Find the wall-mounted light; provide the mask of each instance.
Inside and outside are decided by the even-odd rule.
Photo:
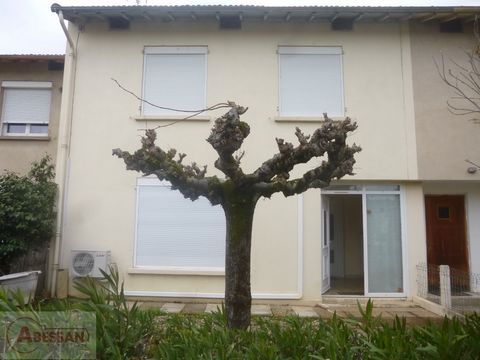
[[[474,174],[476,173],[478,169],[477,168],[472,166],[473,167],[469,167],[468,166],[467,171],[469,174]]]

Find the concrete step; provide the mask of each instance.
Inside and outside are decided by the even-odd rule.
[[[179,303],[165,303],[161,308],[161,310],[167,313],[180,313],[183,309],[185,306],[185,304]]]

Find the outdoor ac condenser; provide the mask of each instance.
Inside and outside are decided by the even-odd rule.
[[[72,250],[71,272],[73,277],[84,277],[89,276],[95,278],[102,278],[104,277],[100,271],[100,269],[108,273],[108,268],[110,264],[111,258],[111,252],[109,251],[78,250]]]

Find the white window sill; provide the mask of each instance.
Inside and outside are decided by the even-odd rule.
[[[44,136],[20,135],[16,136],[18,135],[12,136],[14,135],[2,135],[1,137],[0,135],[0,140],[19,140],[38,141],[48,141],[52,139],[48,136]]]
[[[145,267],[138,267],[134,268],[130,268],[127,270],[128,274],[149,275],[185,275],[208,276],[224,276],[225,272],[224,268],[210,267],[157,267],[153,268]]]
[[[324,117],[317,117],[297,116],[276,116],[275,118],[274,116],[274,121],[279,122],[308,122],[319,123],[324,122]],[[333,117],[329,117],[334,121],[341,121],[345,119],[345,117],[339,116],[331,116]]]
[[[211,121],[211,117],[207,116],[202,116],[198,115],[191,118],[186,119],[184,118],[190,116],[188,115],[177,116],[175,115],[160,115],[156,116],[142,116],[134,117],[134,120],[139,121],[179,121],[179,122],[183,121],[196,122],[198,121],[203,122],[207,122]]]

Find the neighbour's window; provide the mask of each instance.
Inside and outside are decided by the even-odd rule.
[[[11,136],[47,136],[50,116],[52,90],[52,82],[20,81],[3,81],[1,86],[3,91],[3,101],[1,115],[1,131],[2,135]]]
[[[185,110],[197,110],[206,108],[206,62],[207,46],[201,46],[180,47],[168,46],[159,46],[157,47],[145,47],[143,93],[143,99],[157,106]],[[142,103],[142,112],[144,116],[167,115],[186,115],[183,113],[165,109],[161,109],[146,103]]]
[[[342,47],[308,47],[282,46],[278,48],[279,58],[279,116],[321,117],[325,112],[332,117],[344,115],[342,63]]]
[[[140,178],[137,183],[137,213],[135,263],[135,267],[153,267],[224,268],[225,254],[225,236],[226,232],[224,212],[220,206],[212,206],[206,198],[201,197],[195,201],[185,199],[179,191],[171,189],[167,182],[162,182],[154,178]]]

